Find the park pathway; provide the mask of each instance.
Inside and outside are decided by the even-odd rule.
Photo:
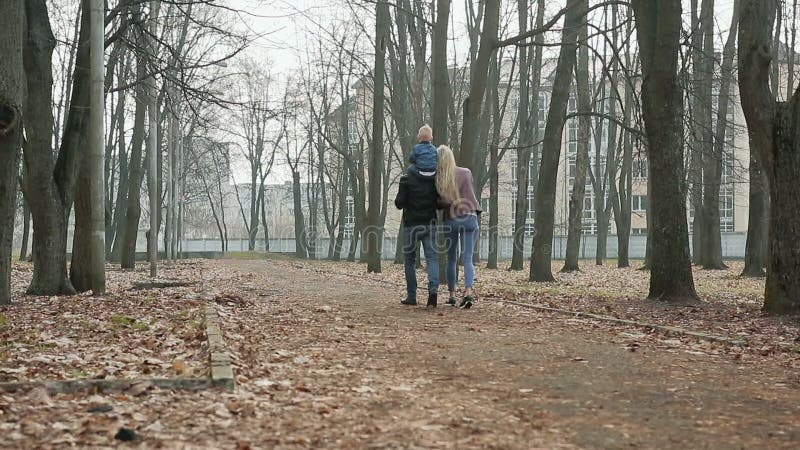
[[[262,423],[265,442],[275,446],[354,448],[795,448],[800,440],[800,391],[779,366],[731,359],[670,337],[646,336],[638,330],[549,315],[484,300],[468,311],[442,306],[434,310],[399,305],[403,289],[385,277],[286,261],[211,261],[207,263],[230,275],[243,295],[219,306],[226,338],[234,356],[241,391],[268,398],[274,408]]]

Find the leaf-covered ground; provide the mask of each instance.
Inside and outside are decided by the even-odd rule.
[[[472,310],[400,306],[403,295],[401,268],[386,264],[384,274],[366,275],[362,265],[284,260],[230,260],[186,263],[195,266],[175,276],[202,281],[196,300],[215,299],[239,382],[236,393],[149,390],[97,395],[48,395],[41,390],[0,395],[0,445],[10,448],[113,447],[119,427],[132,428],[138,437],[131,448],[659,448],[795,448],[800,436],[799,355],[782,345],[763,351],[760,334],[789,343],[797,328],[792,321],[763,318],[757,311],[759,282],[732,278],[731,300],[711,298],[721,282],[704,277],[724,279],[736,272],[696,274],[706,305],[681,312],[642,302],[646,273],[589,268],[582,274],[558,276],[571,282],[562,294],[559,285],[529,287],[521,274],[480,270],[477,290],[482,299]],[[549,314],[488,300],[499,296],[538,303],[557,302],[560,306],[672,323],[674,317],[690,316],[679,324],[696,329],[704,323],[713,324],[716,306],[741,308],[738,321],[760,324],[747,338],[758,343],[742,349],[588,320]],[[17,305],[2,312],[7,316],[30,299],[21,297]],[[129,302],[150,292],[126,292]],[[723,330],[736,335],[744,330],[736,327]],[[582,294],[604,290],[613,295]]]
[[[38,297],[22,295],[31,278],[31,264],[17,265],[12,275],[16,296],[12,306],[0,308],[0,340],[0,382],[97,378],[162,378],[180,376],[204,376],[206,372],[207,349],[202,318],[203,291],[201,262],[189,261],[166,266],[160,275],[166,280],[177,279],[190,285],[165,288],[149,288],[136,283],[148,283],[147,268],[142,266],[134,272],[110,269],[108,273],[108,295],[100,297],[85,295],[66,297]]]

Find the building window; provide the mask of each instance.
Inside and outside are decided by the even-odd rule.
[[[643,235],[647,234],[647,228],[632,228],[632,234],[635,235]]]
[[[645,180],[648,178],[648,171],[647,160],[643,157],[638,157],[633,159],[632,166],[632,174],[634,179]]]
[[[642,213],[647,211],[648,207],[648,200],[647,196],[639,195],[634,195],[632,198],[632,212]]]
[[[352,238],[355,225],[355,207],[354,198],[352,190],[352,186],[348,185],[347,190],[347,195],[345,201],[344,228],[343,234],[345,238]]]
[[[582,214],[582,229],[585,234],[596,234],[597,230],[597,224],[595,206],[595,197],[593,192],[585,193]]]
[[[720,232],[731,232],[735,231],[734,212],[734,199],[733,190],[729,187],[725,186],[721,189],[720,196]]]
[[[540,92],[538,99],[538,116],[539,128],[543,128],[546,122],[547,106],[547,98],[545,93]]]
[[[351,116],[348,120],[348,138],[351,148],[358,145],[360,139],[358,123],[355,116]]]
[[[532,228],[535,216],[535,189],[533,175],[536,168],[535,164],[539,162],[532,159],[528,169],[527,205],[526,220],[526,236],[532,235]],[[516,155],[512,155],[511,163],[512,179],[511,187],[512,201],[512,229],[514,225],[516,214],[516,207],[518,184],[518,176],[517,172],[518,166]],[[530,232],[528,229],[530,223]]]

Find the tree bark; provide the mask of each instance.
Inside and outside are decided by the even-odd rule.
[[[434,141],[437,145],[449,143],[448,110],[451,100],[450,82],[449,78],[447,54],[447,40],[450,9],[450,0],[437,0],[436,20],[433,31],[432,44],[432,59],[431,63],[433,100],[432,105],[432,126],[434,134]]]
[[[693,212],[692,253],[692,260],[694,264],[702,264],[703,233],[705,229],[703,225],[703,187],[704,147],[703,142],[704,132],[703,127],[711,125],[703,122],[702,105],[703,51],[703,34],[704,15],[707,9],[707,0],[703,0],[701,7],[698,0],[691,0],[691,44],[692,76],[691,83],[685,83],[695,88],[691,93],[690,107],[691,135],[689,151],[689,172],[688,177],[690,189],[690,206]]]
[[[135,104],[134,119],[131,140],[131,151],[129,163],[130,171],[125,206],[125,216],[120,222],[117,238],[119,245],[120,262],[123,269],[135,269],[135,256],[141,213],[141,191],[145,171],[142,152],[145,144],[145,124],[149,101],[148,85],[144,83],[138,83],[135,89]],[[138,79],[143,79],[146,73],[146,57],[139,52],[136,63],[137,67],[136,75]],[[136,40],[144,46],[146,42],[141,31]]]
[[[763,171],[757,159],[755,148],[751,144],[750,149],[751,156],[749,166],[749,217],[745,253],[744,268],[741,276],[752,277],[765,277],[767,272],[763,269],[767,266],[767,250],[769,223],[769,197],[768,184]]]
[[[612,194],[616,193],[614,200],[614,214],[617,231],[618,250],[617,265],[620,268],[630,267],[629,253],[632,207],[632,177],[633,141],[630,132],[624,131],[622,146],[622,160],[617,188]],[[631,127],[631,120],[633,104],[633,93],[631,87],[626,84],[623,117],[623,122],[627,127]],[[629,58],[625,67],[631,67]]]
[[[776,7],[775,0],[742,0],[739,35],[739,83],[742,106],[748,126],[751,148],[755,148],[769,184],[770,199],[768,264],[763,311],[772,314],[791,314],[800,312],[800,279],[796,276],[800,268],[800,248],[797,244],[797,235],[800,230],[800,185],[795,181],[800,170],[800,113],[800,90],[796,91],[787,102],[775,102],[769,87],[769,73],[771,56],[779,49],[769,50]]]
[[[562,143],[563,130],[570,91],[573,67],[575,66],[577,42],[580,25],[584,21],[588,4],[587,0],[568,0],[562,35],[562,44],[556,68],[543,142],[542,157],[536,191],[535,226],[536,233],[533,240],[533,249],[529,277],[530,281],[554,281],[551,268],[557,175]]]
[[[382,176],[384,169],[384,122],[386,49],[389,36],[390,15],[388,4],[379,2],[376,7],[376,29],[375,58],[373,76],[373,102],[371,151],[369,161],[369,193],[367,217],[364,239],[368,273],[381,273],[381,252],[383,232],[383,224],[381,219],[382,197]]]
[[[158,161],[159,147],[158,107],[157,102],[158,93],[155,76],[147,79],[148,103],[147,107],[148,117],[148,136],[146,149],[148,157],[148,182],[150,217],[150,226],[148,236],[148,257],[150,269],[150,277],[155,278],[157,274],[158,254],[158,244],[160,205],[159,200],[160,196],[159,167]],[[161,4],[159,0],[150,0],[150,14],[148,26],[150,37],[146,39],[148,55],[148,59],[155,58],[156,46],[154,39],[157,34],[157,20]]]
[[[590,111],[589,74],[588,66],[589,62],[588,45],[588,23],[584,22],[580,27],[578,57],[575,74],[577,87],[577,99],[579,116],[578,137],[574,183],[569,201],[568,233],[565,262],[562,272],[579,271],[578,259],[580,242],[582,233],[583,214],[587,173],[589,169],[589,144],[591,124],[591,118],[587,115]],[[602,202],[602,198],[594,200]],[[601,183],[601,179],[596,182]]]
[[[88,86],[89,49],[87,45],[88,35],[81,36],[77,52],[70,107],[57,159],[53,160],[52,63],[52,55],[55,44],[45,0],[26,1],[27,34],[25,43],[24,64],[27,77],[27,92],[25,129],[27,141],[23,149],[27,171],[26,182],[34,226],[33,252],[34,264],[33,277],[27,293],[34,295],[67,295],[76,293],[67,276],[66,257],[68,217],[72,204],[79,157],[82,150],[82,138],[88,118]]]
[[[92,290],[95,295],[105,293],[105,205],[104,160],[105,145],[104,126],[105,97],[104,90],[104,39],[105,21],[104,2],[97,0],[83,0],[83,13],[88,16],[88,22],[82,21],[82,25],[88,24],[88,43],[90,56],[89,77],[89,116],[85,126],[84,144],[87,149],[87,155],[80,170],[75,205],[75,227],[70,277],[73,287],[79,292]]]
[[[296,247],[295,256],[304,260],[308,255],[306,241],[307,237],[305,227],[305,221],[302,206],[302,192],[300,180],[300,172],[292,170],[292,186],[294,213],[295,231],[295,239]]]
[[[728,112],[732,103],[730,97],[736,38],[738,23],[739,0],[735,0],[730,29],[723,51],[723,59],[720,71],[721,75],[716,126],[711,153],[706,166],[706,180],[704,194],[704,205],[705,217],[703,223],[705,227],[704,252],[703,265],[705,269],[718,270],[727,268],[723,261],[722,252],[720,217],[720,193],[725,152],[727,130],[731,125],[728,121]]]
[[[11,304],[10,282],[11,278],[12,243],[14,235],[14,225],[17,202],[18,175],[23,132],[23,115],[25,100],[25,73],[23,69],[23,55],[25,20],[25,2],[21,0],[6,1],[0,19],[0,61],[4,61],[0,66],[0,305]],[[26,213],[26,228],[28,217]]]
[[[109,250],[111,261],[119,261],[120,255],[121,242],[124,228],[123,224],[127,205],[127,197],[130,183],[129,182],[131,168],[129,164],[126,144],[125,109],[125,104],[126,94],[120,93],[117,104],[117,141],[119,165],[119,184],[117,188],[115,203],[111,227],[111,232],[106,236],[111,240],[106,242]],[[124,69],[120,69],[120,75],[119,80],[123,80]],[[123,68],[128,65],[126,63]]]
[[[464,118],[459,156],[460,165],[478,173],[475,169],[478,142],[479,120],[485,95],[489,66],[497,39],[499,19],[500,0],[486,0],[484,18],[480,41],[480,46],[471,75],[469,96],[464,103]]]
[[[642,111],[648,142],[648,173],[658,175],[649,177],[650,208],[648,212],[651,222],[649,229],[650,247],[650,288],[648,298],[676,303],[693,302],[697,300],[692,273],[686,216],[685,193],[683,189],[684,167],[682,144],[682,102],[677,74],[681,24],[681,0],[667,0],[656,2],[645,0],[636,0],[632,2],[637,26],[637,34],[641,52],[643,81],[642,86]]]

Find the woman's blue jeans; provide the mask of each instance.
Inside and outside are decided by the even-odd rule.
[[[465,287],[469,288],[473,287],[475,272],[473,261],[473,254],[479,231],[478,217],[476,215],[469,214],[462,216],[449,219],[444,222],[445,230],[445,243],[447,255],[446,277],[447,277],[448,290],[451,292],[455,291],[456,283],[456,270],[458,261],[457,252],[459,241],[461,245],[461,253],[464,269]]]

